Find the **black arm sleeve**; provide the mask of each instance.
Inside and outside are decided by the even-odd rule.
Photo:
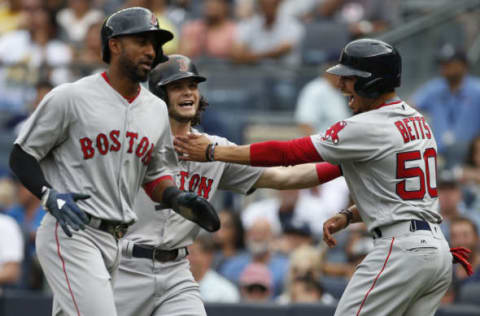
[[[10,155],[10,168],[19,179],[24,186],[36,196],[40,199],[41,197],[41,190],[43,186],[51,187],[49,183],[47,182],[38,162],[34,157],[27,153],[16,143]]]

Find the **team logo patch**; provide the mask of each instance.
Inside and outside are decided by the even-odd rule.
[[[156,27],[158,27],[158,20],[154,14],[152,14],[151,17],[151,24]]]
[[[329,139],[334,143],[332,144],[338,144],[340,140],[338,134],[347,124],[345,121],[340,121],[331,126],[326,132],[322,139],[323,140],[325,141]]]
[[[179,71],[182,72],[187,72],[188,70],[188,65],[186,61],[182,58],[177,58],[176,60],[178,63],[179,67]]]

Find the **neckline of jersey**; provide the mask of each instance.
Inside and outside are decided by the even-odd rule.
[[[391,105],[398,104],[402,102],[403,101],[399,99],[395,99],[393,100],[388,100],[384,103],[380,105],[375,108],[376,109],[382,108],[382,107]]]
[[[137,90],[137,91],[136,95],[130,98],[128,98],[122,95],[121,96],[130,104],[137,98],[140,93],[141,90],[140,85]],[[101,75],[108,84],[113,88],[106,73],[106,71],[104,71]]]

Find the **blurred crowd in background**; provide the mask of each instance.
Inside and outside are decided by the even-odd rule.
[[[50,90],[56,86],[105,69],[101,56],[100,30],[104,18],[118,9],[133,6],[144,6],[156,13],[161,27],[174,33],[175,38],[163,47],[167,54],[178,53],[193,57],[210,83],[203,92],[212,105],[203,117],[202,128],[207,132],[227,137],[238,142],[321,133],[334,123],[351,115],[345,97],[335,88],[335,79],[321,71],[337,59],[342,46],[352,39],[389,32],[412,20],[429,14],[438,8],[412,5],[423,1],[380,0],[71,0],[0,0],[0,129],[4,143],[0,149],[0,156],[8,157],[11,145],[23,122]],[[352,203],[345,182],[342,178],[313,189],[257,192],[245,199],[232,194],[221,194],[216,203],[223,226],[214,234],[202,234],[189,250],[192,273],[200,285],[201,294],[206,302],[275,302],[279,304],[302,302],[336,304],[356,266],[374,245],[363,224],[354,224],[337,236],[339,243],[336,248],[327,249],[321,238],[323,221]],[[452,247],[466,246],[472,250],[470,260],[476,272],[469,279],[461,268],[454,267],[452,286],[442,304],[462,303],[480,295],[480,82],[472,70],[476,64],[467,51],[475,45],[480,30],[478,12],[461,15],[456,21],[463,33],[438,41],[436,53],[423,62],[435,65],[435,74],[402,96],[425,115],[433,128],[440,157],[436,178],[444,231]],[[45,212],[37,199],[12,176],[5,162],[0,167],[0,288],[18,288],[45,293],[49,292],[35,255],[35,233]],[[250,112],[271,119],[286,112],[291,129],[248,129],[248,125],[229,124]]]

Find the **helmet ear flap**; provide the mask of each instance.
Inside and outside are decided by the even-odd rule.
[[[355,91],[361,96],[364,97],[373,99],[378,97],[383,91],[383,85],[385,80],[381,77],[379,77],[369,80],[364,78],[360,78],[358,77],[357,81],[354,86]]]

